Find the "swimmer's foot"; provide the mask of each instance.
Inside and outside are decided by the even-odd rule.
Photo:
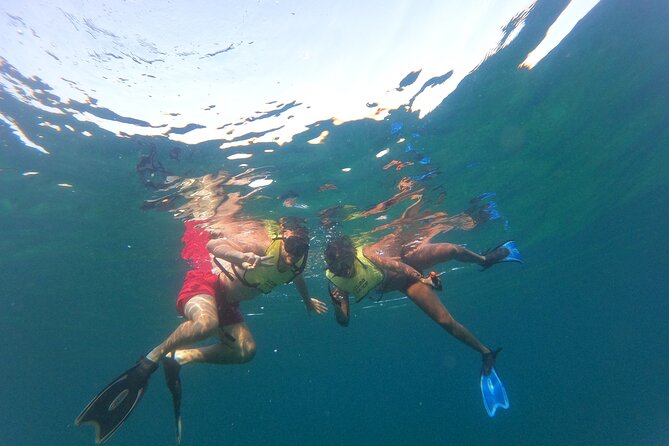
[[[517,247],[515,241],[508,241],[483,254],[485,259],[482,265],[484,270],[498,263],[507,262],[513,262],[524,263]]]

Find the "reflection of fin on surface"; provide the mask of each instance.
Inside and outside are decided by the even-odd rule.
[[[176,441],[179,445],[181,440],[182,423],[180,413],[180,409],[182,390],[179,373],[180,373],[181,366],[177,361],[170,357],[167,357],[162,361],[164,370],[166,383],[168,388],[172,394],[175,418],[176,430]]]
[[[515,241],[511,240],[504,243],[488,251],[484,254],[485,260],[484,264],[482,265],[484,270],[498,263],[507,262],[514,262],[523,263],[522,257],[517,246]]]
[[[122,424],[137,404],[145,392],[151,374],[157,369],[158,365],[146,358],[142,358],[136,365],[122,374],[95,397],[75,420],[75,425],[92,424],[96,429],[96,443],[100,444],[106,441]]]
[[[484,405],[489,416],[494,417],[497,408],[508,409],[509,407],[509,401],[505,389],[493,366],[489,375],[485,376],[483,372],[481,373],[480,382],[481,389]]]

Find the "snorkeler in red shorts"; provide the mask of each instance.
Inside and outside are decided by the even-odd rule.
[[[323,302],[310,297],[302,273],[307,261],[309,242],[307,228],[294,221],[283,219],[278,224],[245,220],[243,229],[228,223],[224,225],[235,238],[220,236],[210,238],[211,232],[203,228],[205,222],[194,220],[186,222],[183,256],[193,268],[187,274],[177,300],[177,311],[186,319],[166,339],[95,397],[76,419],[76,425],[90,423],[96,427],[96,443],[104,442],[117,430],[139,401],[153,372],[163,363],[167,382],[173,396],[178,441],[181,433],[180,409],[181,387],[179,376],[181,366],[192,363],[236,364],[250,361],[255,356],[255,341],[239,309],[239,303],[270,292],[274,287],[293,281],[309,312],[324,313],[328,310]],[[217,339],[216,343],[201,347],[194,344],[209,338]]]

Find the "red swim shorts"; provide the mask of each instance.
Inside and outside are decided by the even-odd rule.
[[[223,294],[217,276],[210,272],[199,270],[192,270],[187,272],[182,288],[177,298],[176,307],[179,314],[184,316],[184,309],[187,302],[193,297],[200,294],[214,296],[217,305],[219,324],[220,327],[244,322],[244,318],[239,308],[239,303],[230,303]]]
[[[211,261],[209,253],[206,246],[212,236],[203,228],[198,227],[198,225],[205,222],[204,220],[190,220],[184,222],[185,229],[182,241],[184,245],[182,251],[182,258],[188,262],[190,266],[196,269],[207,270],[211,270]]]
[[[194,296],[201,294],[211,295],[215,298],[218,309],[219,327],[244,322],[243,316],[240,311],[238,304],[231,304],[223,295],[217,276],[210,271],[212,267],[209,253],[205,247],[210,238],[210,233],[196,226],[204,221],[200,220],[191,220],[185,222],[185,231],[182,240],[184,244],[182,256],[194,269],[187,273],[177,299],[176,305],[178,313],[183,316],[186,303]]]

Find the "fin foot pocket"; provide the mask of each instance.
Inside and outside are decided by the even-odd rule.
[[[512,262],[523,263],[522,257],[515,241],[511,240],[501,244],[494,248],[487,251],[483,254],[485,260],[483,264],[483,270],[485,270],[496,264],[506,262]]]

